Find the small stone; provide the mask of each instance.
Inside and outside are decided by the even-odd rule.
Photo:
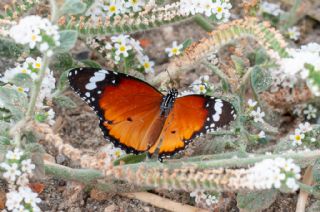
[[[60,154],[56,156],[56,162],[59,164],[61,164],[66,161],[66,157],[64,155]]]

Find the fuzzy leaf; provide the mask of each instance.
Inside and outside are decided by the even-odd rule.
[[[2,103],[3,107],[9,110],[15,119],[18,120],[22,119],[27,108],[28,102],[28,101],[27,97],[25,93],[19,92],[16,90],[4,87],[0,87],[0,103]]]
[[[18,73],[20,74],[16,74],[10,81],[12,83],[16,85],[17,86],[19,86],[25,88],[31,88],[33,83],[32,78],[31,79],[30,75],[22,73]]]
[[[52,66],[55,70],[62,71],[60,72],[73,68],[74,66],[74,61],[71,55],[72,54],[66,53],[59,53],[61,54],[56,54]]]
[[[60,42],[61,42],[60,46],[55,48],[54,51],[58,53],[66,52],[73,48],[77,40],[78,32],[74,30],[62,30],[64,31],[60,31]]]
[[[234,55],[232,55],[231,58],[235,66],[235,68],[237,72],[240,76],[243,76],[245,67],[245,63],[241,58]]]
[[[77,106],[75,102],[68,97],[63,95],[60,95],[56,97],[55,96],[54,101],[60,106],[66,108],[75,108]]]
[[[63,72],[60,76],[58,83],[57,90],[58,88],[59,92],[63,92],[68,86],[69,85],[68,82],[68,75],[69,71],[64,71],[66,72]]]
[[[237,204],[238,208],[243,209],[250,211],[260,211],[269,207],[276,199],[278,192],[275,190],[265,190],[267,191],[262,191],[246,193],[239,193],[237,196]]]
[[[79,0],[66,0],[62,6],[59,12],[59,15],[63,15],[67,14],[68,15],[72,15],[79,14],[84,12],[86,8],[86,4],[83,3]]]
[[[115,166],[120,165],[120,163],[121,161],[125,163],[126,164],[132,164],[140,162],[145,160],[146,158],[146,153],[138,155],[131,155],[133,154],[126,155],[114,161],[113,163]]]
[[[251,80],[252,86],[255,92],[258,93],[262,92],[266,90],[270,87],[272,82],[272,78],[270,72],[271,71],[268,71],[259,67],[260,66],[254,66],[251,75]]]
[[[182,43],[183,49],[184,50],[190,46],[193,42],[192,39],[188,39],[186,40]]]
[[[9,130],[11,125],[10,124],[10,123],[0,120],[0,133],[1,135],[5,134],[7,130]]]
[[[12,41],[8,39],[0,38],[0,57],[14,58],[18,58],[22,53],[24,51],[24,47],[21,45],[19,45]]]

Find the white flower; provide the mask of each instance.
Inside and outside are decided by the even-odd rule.
[[[38,198],[38,194],[34,192],[28,187],[20,187],[19,190],[20,195],[23,197],[25,203],[31,205],[33,209],[34,208],[36,209],[38,208],[37,204],[41,202],[41,200],[42,199]]]
[[[194,94],[196,93],[194,91],[186,90],[184,91],[182,91],[178,96],[180,97]]]
[[[149,60],[148,56],[143,56],[141,59],[139,56],[138,60],[139,58],[140,63],[143,67],[145,71],[145,72],[149,72],[153,73],[154,71],[154,67],[155,63],[154,62]]]
[[[125,3],[125,6],[128,8],[132,8],[134,12],[142,11],[141,10],[144,5],[145,5],[144,1],[140,0],[127,0],[129,1]]]
[[[121,34],[117,36],[113,36],[112,35],[111,40],[113,43],[126,44],[128,41],[130,37],[128,36],[130,35],[125,35]]]
[[[21,175],[21,171],[18,168],[18,164],[14,163],[10,166],[10,165],[6,163],[2,163],[1,166],[3,168],[7,171],[3,173],[3,177],[7,179],[9,181],[14,182],[16,179],[16,177]]]
[[[183,45],[182,44],[178,45],[177,46],[177,41],[174,41],[172,44],[172,48],[167,48],[166,47],[165,52],[167,52],[168,56],[171,57],[175,55],[180,55],[183,48]]]
[[[304,122],[306,123],[301,123],[299,124],[299,128],[303,134],[304,133],[311,131],[313,129],[309,122]]]
[[[261,131],[258,135],[259,138],[261,139],[266,137],[265,132],[263,131]]]
[[[115,15],[121,14],[122,10],[124,9],[123,4],[123,2],[121,1],[114,0],[110,0],[108,4],[109,5],[104,6],[104,8],[107,12],[107,14],[110,18],[111,17]]]
[[[257,102],[251,99],[248,100],[248,105],[250,108],[254,108],[257,104]]]
[[[203,84],[196,84],[192,86],[192,88],[194,92],[194,93],[199,94],[203,94],[207,92],[206,86]]]
[[[143,50],[143,49],[140,44],[140,42],[135,40],[136,39],[131,38],[130,40],[129,38],[129,42],[132,47],[139,53],[142,54]]]
[[[308,120],[313,119],[317,117],[317,110],[314,106],[313,107],[310,103],[304,111],[303,112],[305,116],[306,114],[306,117]]]
[[[299,28],[295,26],[288,29],[288,35],[290,39],[295,40],[295,41],[299,39],[300,35]]]
[[[299,186],[294,178],[288,178],[286,181],[286,183],[287,187],[291,189],[293,191],[294,191],[298,190]]]
[[[49,44],[46,42],[42,43],[41,42],[39,49],[41,52],[46,52],[49,48]]]
[[[230,16],[230,11],[229,11],[232,7],[232,5],[228,2],[223,2],[223,3],[219,1],[218,1],[214,3],[213,8],[213,13],[217,16],[215,17],[219,20],[223,18],[223,19],[227,20]]]
[[[107,165],[108,165],[113,161],[123,156],[124,154],[125,156],[125,152],[119,148],[114,147],[114,145],[113,144],[109,144],[107,145],[102,148],[101,147],[101,152],[105,153],[106,154],[105,163]]]
[[[205,191],[197,190],[195,191],[194,191],[190,193],[190,197],[194,197],[195,198],[195,202],[198,204],[201,203],[201,202],[206,200],[207,196],[204,192]]]
[[[306,138],[305,137],[305,136],[301,131],[300,129],[296,129],[295,132],[295,134],[294,135],[290,135],[290,140],[294,141],[293,142],[294,147],[296,145],[301,145],[302,143],[302,139]]]
[[[53,126],[55,123],[54,116],[55,118],[55,113],[53,109],[51,107],[47,113],[47,121],[49,124],[49,125]]]
[[[279,4],[278,4],[271,3],[264,1],[260,4],[260,8],[262,12],[270,14],[274,16],[278,16],[283,13],[284,13],[283,9],[282,11]]]
[[[20,194],[20,193],[15,190],[11,190],[13,191],[9,191],[6,195],[6,208],[11,211],[15,210],[13,209],[18,209],[22,206],[21,204],[23,200],[23,198]]]
[[[23,156],[24,152],[23,154],[23,151],[17,148],[15,148],[14,151],[9,150],[6,155],[6,159],[13,160],[20,160],[21,156]]]
[[[35,169],[35,165],[31,163],[31,159],[25,159],[27,160],[23,160],[21,163],[21,170],[26,173],[31,174],[33,173],[31,172]]]
[[[320,45],[317,43],[311,42],[313,43],[309,43],[306,45],[301,46],[301,50],[307,52],[318,53],[319,55],[320,51]]]
[[[23,173],[22,175],[18,177],[16,184],[20,186],[27,186],[29,183],[28,175],[27,173]]]
[[[211,206],[218,203],[218,200],[216,196],[214,195],[207,195],[206,200],[207,201],[205,201],[208,206]]]
[[[124,57],[128,57],[129,53],[128,55],[128,51],[132,49],[132,47],[123,43],[120,44],[118,43],[115,44],[116,51],[116,55],[120,56],[122,54]]]
[[[201,2],[201,6],[202,10],[207,17],[208,15],[208,17],[212,15],[213,13],[214,4],[212,0],[202,0]]]
[[[265,115],[265,113],[261,111],[261,109],[259,106],[256,111],[251,111],[250,115],[254,118],[254,122],[264,122],[263,118]]]

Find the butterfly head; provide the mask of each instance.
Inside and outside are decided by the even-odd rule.
[[[167,96],[169,96],[169,95],[175,98],[177,98],[178,94],[178,90],[175,88],[171,88],[168,92]]]

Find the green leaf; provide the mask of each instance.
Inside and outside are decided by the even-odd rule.
[[[253,88],[256,93],[259,93],[264,91],[268,89],[271,85],[272,81],[272,77],[269,71],[258,66],[254,66],[252,71],[251,74],[251,83]]]
[[[11,40],[2,38],[0,38],[0,57],[13,58],[18,58],[23,52],[25,50],[23,46],[17,44]]]
[[[57,70],[61,72],[67,70],[68,70],[74,67],[74,61],[70,53],[59,53],[61,54],[56,54],[53,62],[51,66],[54,70]]]
[[[77,107],[76,103],[71,99],[69,97],[62,95],[60,95],[56,97],[55,96],[53,100],[61,107],[68,108],[73,108]]]
[[[276,199],[278,192],[275,190],[266,190],[264,191],[260,191],[244,193],[239,193],[237,196],[237,204],[238,208],[247,210],[248,211],[260,211],[265,209],[269,207]]]
[[[62,93],[69,85],[68,80],[68,75],[69,71],[64,71],[66,72],[63,72],[60,76],[58,83],[57,88],[59,91],[60,92]]]
[[[144,153],[143,154],[135,155],[132,154],[126,155],[114,161],[113,163],[115,166],[120,165],[120,162],[124,162],[126,164],[132,164],[140,162],[145,160],[146,159],[146,155],[148,154]]]
[[[76,43],[78,34],[77,31],[73,30],[62,30],[64,31],[60,31],[60,46],[55,48],[54,51],[57,53],[61,53],[69,51],[70,49],[74,47],[75,43]]]
[[[15,120],[19,120],[23,118],[25,113],[27,109],[28,103],[28,99],[26,94],[21,92],[18,92],[17,90],[5,87],[0,87],[0,103],[2,103],[3,107],[9,110],[15,119]]]
[[[98,63],[92,60],[86,59],[88,60],[81,60],[80,62],[84,64],[85,66],[95,68],[101,68],[101,65]]]
[[[242,60],[243,59],[234,55],[232,55],[231,58],[235,66],[235,68],[237,72],[240,76],[243,76],[245,72],[245,62]]]
[[[0,120],[0,134],[3,135],[4,134],[10,129],[11,125],[10,123]]]
[[[313,166],[312,171],[313,178],[315,182],[320,183],[320,159],[318,159]]]
[[[31,88],[33,83],[33,81],[30,75],[22,73],[19,73],[15,75],[10,81],[12,83],[17,86],[25,88]]]
[[[86,9],[86,4],[79,0],[65,0],[64,4],[62,5],[60,10],[59,13],[60,17],[62,15],[73,15],[83,13]]]
[[[186,40],[182,43],[183,49],[184,50],[190,46],[193,42],[192,39],[188,39]]]

